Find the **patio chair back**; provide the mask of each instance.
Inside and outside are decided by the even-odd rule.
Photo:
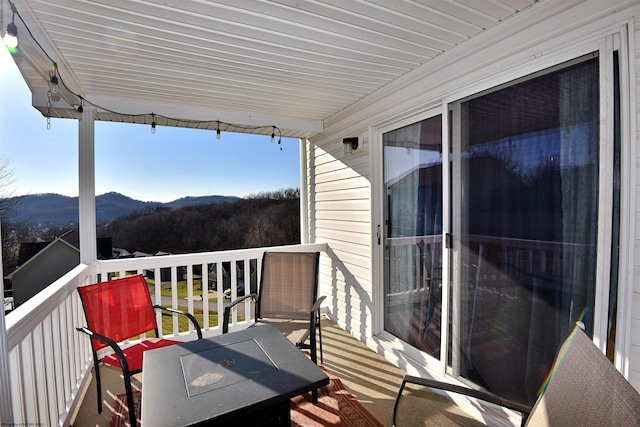
[[[396,424],[399,402],[406,384],[414,384],[468,396],[518,411],[522,414],[522,425],[540,427],[571,426],[623,426],[640,425],[640,394],[620,373],[609,360],[577,325],[563,343],[558,352],[555,360],[533,408],[514,402],[508,401],[488,392],[439,381],[409,375],[405,375],[396,398],[393,415],[393,426],[402,426],[402,422]]]
[[[267,252],[263,256],[261,281],[259,292],[258,304],[256,308],[256,318],[264,318],[309,320],[310,313],[317,298],[318,288],[318,275],[319,253]]]
[[[84,286],[78,288],[84,309],[88,326],[91,331],[110,338],[117,343],[153,330],[158,337],[158,329],[155,314],[146,281],[141,275],[135,275],[100,283]],[[95,351],[108,346],[104,341],[92,338],[92,344]]]
[[[628,426],[640,424],[640,394],[633,387],[618,371],[603,353],[599,350],[582,330],[576,327],[561,347],[550,374],[550,379],[546,388],[536,402],[527,421],[526,426],[561,426],[565,425],[596,426]]]

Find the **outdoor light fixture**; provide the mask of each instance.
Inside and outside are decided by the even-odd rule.
[[[54,70],[50,71],[49,73],[50,77],[49,84],[49,88],[52,93],[57,93],[59,89],[59,82],[58,78],[56,74],[57,68],[57,67],[54,63]]]
[[[80,104],[74,109],[76,110],[76,114],[75,115],[78,120],[82,120],[83,112],[83,107],[82,102],[83,98],[81,96],[80,99]]]
[[[18,44],[18,39],[17,35],[18,35],[17,27],[15,24],[15,17],[16,11],[15,6],[10,0],[9,2],[12,12],[12,21],[8,24],[6,32],[3,38],[5,45],[11,50],[15,49]]]
[[[153,113],[151,114],[152,118],[151,129],[151,133],[154,134],[156,133],[156,129],[155,114]]]
[[[357,150],[359,144],[358,137],[349,137],[343,139],[344,149],[344,153],[347,154]]]
[[[219,119],[217,122],[216,139],[221,139],[220,123]]]
[[[280,145],[280,149],[282,152],[281,139],[281,132],[279,128],[277,126],[273,125],[272,128],[272,132],[270,140],[271,143],[273,143],[275,139],[275,133],[277,129],[279,135],[278,144]]]

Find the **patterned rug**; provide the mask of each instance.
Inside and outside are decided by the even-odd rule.
[[[330,378],[330,384],[318,390],[318,405],[311,404],[311,392],[291,399],[291,427],[318,427],[322,426],[343,427],[383,427],[356,399],[343,385],[340,379],[331,374],[324,366],[319,365]],[[110,427],[126,427],[130,426],[125,394],[116,395],[114,406],[114,410],[110,420]],[[133,395],[138,422],[140,426],[140,411],[141,391],[134,391]]]
[[[330,383],[318,391],[318,405],[311,404],[311,392],[291,399],[291,427],[318,427],[322,426],[343,427],[383,427],[383,425],[369,413],[343,385],[340,379],[334,376],[321,365],[320,366],[330,378]]]
[[[130,427],[129,416],[129,412],[127,406],[126,394],[123,393],[116,396],[114,403],[114,409],[110,419],[110,427]],[[137,417],[138,425],[141,425],[140,420],[141,392],[138,390],[133,390],[133,399]]]

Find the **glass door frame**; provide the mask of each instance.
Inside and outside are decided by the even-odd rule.
[[[447,347],[442,345],[446,337],[445,332],[441,331],[441,357],[437,359],[429,356],[410,346],[384,330],[384,293],[383,289],[384,281],[384,223],[385,209],[384,204],[383,161],[383,134],[442,114],[442,104],[429,104],[425,107],[404,115],[391,118],[370,128],[370,139],[371,143],[370,158],[372,166],[372,233],[373,237],[372,248],[372,277],[374,285],[372,298],[374,310],[373,323],[373,334],[390,342],[404,354],[408,359],[419,361],[424,364],[430,369],[436,370],[444,374],[446,354],[442,352]],[[448,319],[447,304],[443,303],[448,298],[449,272],[445,267],[445,260],[449,251],[443,247],[442,298],[442,319]],[[449,230],[449,215],[450,211],[448,195],[443,202],[443,236],[445,230]],[[443,182],[443,192],[448,191],[448,173],[449,167],[443,159],[443,175],[447,182]],[[449,149],[443,137],[443,153],[447,153]]]
[[[454,152],[452,161],[443,163],[443,197],[460,192],[459,171],[455,170],[456,156],[460,157],[460,146],[452,150],[449,132],[449,112],[453,105],[463,99],[517,80],[529,78],[538,72],[595,51],[599,51],[600,65],[600,106],[613,106],[613,51],[619,51],[620,68],[621,176],[620,258],[619,266],[617,330],[615,365],[624,374],[628,371],[630,342],[635,226],[635,173],[636,151],[633,135],[634,124],[633,109],[633,67],[629,59],[633,57],[625,25],[583,41],[495,74],[488,78],[467,86],[433,102],[379,122],[369,128],[372,195],[371,200],[372,226],[372,269],[373,333],[383,339],[389,341],[412,360],[418,361],[442,374],[457,375],[456,369],[447,369],[449,328],[442,327],[441,354],[440,360],[426,357],[416,349],[410,348],[384,330],[383,264],[384,252],[382,233],[384,210],[382,134],[439,114],[442,118],[442,134],[443,153]],[[609,289],[611,235],[613,130],[613,108],[600,108],[600,193],[598,219],[598,240],[596,277],[599,284],[596,295],[594,323],[594,343],[604,351],[606,345]],[[460,206],[460,201],[444,200],[443,205],[443,240],[449,234],[453,235],[451,248],[443,249],[443,275],[442,316],[447,319],[452,308],[455,320],[456,294],[451,295],[451,283],[460,275],[456,250],[460,245],[460,216],[450,215],[450,210]],[[454,336],[459,327],[454,320],[451,330]],[[457,131],[453,129],[451,139],[455,141]],[[453,305],[448,303],[453,295]]]

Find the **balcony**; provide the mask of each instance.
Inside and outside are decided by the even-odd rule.
[[[322,251],[321,263],[325,267],[334,263],[331,250],[324,243],[288,246],[117,260],[97,261],[91,265],[78,266],[6,317],[8,346],[7,355],[11,394],[2,394],[2,405],[12,406],[13,420],[2,420],[19,425],[108,426],[114,396],[123,392],[124,387],[117,371],[104,368],[103,396],[106,402],[103,415],[97,415],[89,339],[75,331],[75,326],[86,324],[76,287],[115,276],[142,273],[147,276],[152,297],[156,302],[202,314],[203,335],[211,337],[222,333],[217,314],[223,311],[224,302],[239,295],[244,288],[255,292],[258,281],[255,274],[244,275],[246,271],[259,271],[262,254],[267,250]],[[331,313],[324,313],[323,324],[324,364],[383,425],[390,425],[395,395],[405,372],[385,359],[382,348],[371,349],[353,337],[334,322]],[[404,410],[411,411],[412,420],[437,418],[439,425],[483,424],[479,419],[489,414],[477,412],[468,415],[448,400],[432,395],[426,402],[422,399],[414,405],[411,397],[403,401]],[[194,338],[193,331],[181,329],[176,317],[163,323],[164,336],[186,341]],[[247,303],[234,314],[230,326],[230,331],[243,329],[252,315],[251,304]],[[321,267],[320,292],[325,295],[333,295],[329,275],[323,274]],[[208,283],[209,298],[202,298],[203,283]],[[155,286],[153,278],[162,278],[160,286]],[[395,360],[396,365],[403,366],[403,360]]]
[[[446,11],[399,1],[402,10],[383,9],[377,2],[355,2],[342,8],[312,1],[286,2],[254,2],[258,10],[225,2],[129,2],[122,0],[99,2],[15,0],[20,46],[14,57],[32,93],[32,105],[48,118],[83,118],[78,124],[80,231],[83,263],[0,322],[4,335],[0,341],[0,424],[68,425],[83,405],[82,391],[90,388],[91,353],[88,340],[73,330],[85,321],[75,288],[101,279],[137,272],[167,283],[152,289],[154,299],[195,312],[202,305],[205,335],[221,333],[216,316],[223,308],[226,285],[232,298],[243,288],[236,286],[249,273],[245,286],[254,283],[251,274],[266,248],[115,261],[95,261],[95,121],[107,121],[206,129],[271,135],[276,123],[284,136],[301,139],[301,216],[302,242],[328,242],[300,247],[322,250],[321,294],[327,295],[329,330],[337,334],[326,339],[326,348],[353,335],[376,350],[363,356],[364,347],[326,349],[328,367],[351,382],[358,398],[370,408],[381,407],[367,393],[379,386],[394,390],[401,375],[390,368],[388,377],[357,369],[358,358],[378,354],[407,371],[444,373],[449,329],[442,326],[442,363],[434,367],[424,354],[409,346],[395,348],[384,340],[383,311],[384,186],[381,141],[385,132],[440,112],[446,119],[452,103],[565,63],[581,55],[597,52],[604,71],[600,78],[614,80],[611,70],[620,68],[618,96],[602,85],[602,130],[621,128],[621,176],[609,173],[611,152],[602,158],[601,189],[621,185],[620,259],[610,259],[612,233],[606,214],[598,226],[596,306],[594,312],[594,340],[602,350],[608,345],[609,263],[620,272],[615,319],[617,338],[611,349],[615,365],[636,388],[640,388],[638,316],[638,282],[636,176],[637,123],[633,119],[637,104],[637,18],[640,14],[639,2],[484,1],[473,10],[460,2],[446,2]],[[515,287],[503,286],[502,275],[554,274],[566,259],[551,244],[529,245],[516,240],[491,256],[507,269],[494,270],[483,258],[495,243],[484,237],[473,242],[478,251],[468,259],[456,259],[444,250],[445,269],[434,268],[436,280],[452,284],[452,262],[460,262],[475,282],[489,284],[483,292],[507,300],[517,296]],[[392,296],[406,300],[427,289],[418,279]],[[395,252],[416,255],[420,241],[391,241]],[[53,105],[48,84],[55,75],[68,82]],[[174,319],[165,334],[182,340],[192,338]],[[449,291],[443,293],[443,320],[456,313]],[[232,320],[232,330],[247,326],[241,319],[251,314],[248,304]],[[0,10],[3,26],[12,20],[13,12],[5,0]],[[615,204],[611,194],[603,194],[597,209],[603,212]],[[345,150],[343,140],[357,136],[362,143],[356,151]],[[212,297],[200,299],[202,283],[211,281]],[[445,218],[461,221],[454,201]],[[456,175],[441,190],[448,195],[460,177]],[[402,274],[417,272],[420,255]],[[488,409],[476,407],[474,415],[489,417]],[[619,122],[611,110],[619,97]],[[508,414],[498,413],[496,417],[517,424]],[[448,147],[459,150],[455,137]],[[453,228],[444,226],[442,238]],[[488,360],[491,369],[502,365]]]
[[[259,263],[265,250],[301,250],[325,251],[325,244],[316,244],[253,249],[119,260],[98,261],[90,265],[79,265],[31,299],[6,316],[7,348],[2,357],[8,361],[7,371],[10,383],[2,388],[11,392],[2,394],[0,403],[5,408],[12,408],[13,420],[3,418],[2,422],[14,425],[70,425],[72,415],[81,403],[81,395],[91,377],[91,352],[89,340],[74,329],[86,323],[76,287],[116,276],[141,273],[154,278],[170,277],[160,286],[150,286],[152,298],[158,303],[188,310],[194,314],[194,310],[203,312],[203,336],[215,336],[222,332],[216,316],[222,312],[225,298],[223,286],[212,285],[228,283],[230,287],[229,298],[236,298],[242,278],[238,271],[259,270]],[[190,330],[181,330],[176,317],[172,322],[163,324],[164,336],[187,340],[192,338]],[[230,331],[244,328],[248,322],[239,320],[251,317],[251,307],[249,303],[233,315],[230,325]],[[203,298],[200,283],[210,284],[204,289],[210,289],[209,298]],[[183,285],[178,296],[178,278],[186,283],[186,295]],[[227,278],[223,267],[233,265],[238,268],[231,268]],[[255,276],[252,283],[258,284]]]
[[[76,288],[102,278],[138,273],[154,277],[170,276],[160,287],[150,286],[152,299],[163,304],[186,309],[192,313],[202,310],[203,336],[214,336],[222,333],[216,314],[222,312],[225,300],[223,286],[209,286],[209,298],[202,298],[201,283],[225,283],[225,271],[230,271],[227,283],[233,299],[244,285],[237,286],[245,275],[236,273],[257,268],[265,250],[322,251],[325,263],[332,263],[325,243],[290,246],[119,260],[98,261],[91,265],[78,266],[6,317],[10,382],[11,393],[2,394],[2,405],[11,405],[14,419],[2,421],[19,425],[108,426],[113,397],[124,390],[118,372],[103,368],[104,382],[105,413],[97,415],[89,339],[75,331],[74,326],[86,324]],[[329,316],[323,316],[324,365],[335,374],[365,407],[384,425],[390,425],[394,399],[404,372],[342,329]],[[413,419],[438,417],[439,425],[458,425],[462,422],[479,423],[450,402],[434,396],[429,399],[430,404],[425,407],[423,399],[415,406],[408,400]],[[181,340],[193,339],[192,331],[182,330],[175,319],[164,323],[164,335]],[[242,319],[251,317],[251,307],[248,302],[231,320],[230,331],[243,329],[248,323]],[[326,278],[321,275],[321,293],[332,294]],[[250,287],[257,282],[255,276],[246,283]],[[237,269],[227,269],[235,264]]]

